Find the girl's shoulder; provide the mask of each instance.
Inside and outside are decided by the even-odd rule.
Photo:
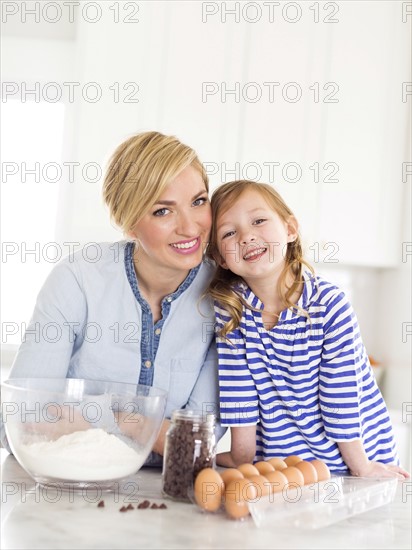
[[[321,275],[312,273],[308,271],[304,271],[305,288],[304,292],[306,295],[304,301],[304,306],[307,307],[314,304],[329,307],[339,302],[349,305],[349,300],[345,291],[336,284],[328,280]]]
[[[237,280],[239,281],[235,281],[231,286],[231,289],[236,293],[241,296],[245,298],[251,291],[247,284],[243,281],[241,280]]]
[[[231,295],[229,302],[239,302],[239,299],[242,303],[242,310],[244,311],[245,307],[245,303],[248,301],[251,291],[245,282],[241,281],[236,281],[231,284],[230,289],[235,295]],[[231,313],[228,309],[226,304],[216,299],[213,300],[216,322],[216,328],[221,329],[227,323],[232,319]]]

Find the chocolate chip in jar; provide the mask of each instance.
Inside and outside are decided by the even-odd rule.
[[[215,464],[216,451],[215,424],[215,416],[211,414],[204,415],[200,412],[186,409],[181,409],[173,412],[169,429],[166,435],[166,440],[164,456],[162,477],[163,481],[163,493],[168,496],[177,500],[188,501],[193,500],[193,487],[196,476],[204,468],[213,468]]]

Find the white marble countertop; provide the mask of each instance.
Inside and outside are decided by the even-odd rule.
[[[265,527],[257,528],[251,517],[241,521],[230,520],[222,513],[212,514],[204,513],[194,505],[162,499],[160,471],[144,469],[130,479],[123,492],[103,493],[104,508],[97,508],[99,497],[95,489],[84,495],[38,487],[14,458],[1,449],[2,469],[2,549],[130,549],[210,549],[267,549],[271,548],[288,549],[411,549],[411,519],[412,481],[399,482],[394,502],[318,530]],[[123,513],[119,512],[120,507],[132,503],[134,507],[145,499],[158,504],[165,502],[167,509],[136,509]]]

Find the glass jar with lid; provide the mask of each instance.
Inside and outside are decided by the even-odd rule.
[[[214,468],[216,456],[215,414],[204,414],[200,411],[182,409],[176,410],[172,413],[170,428],[167,430],[163,462],[162,482],[164,494],[178,500],[189,501],[193,500],[193,487],[194,481],[199,471],[205,468]]]

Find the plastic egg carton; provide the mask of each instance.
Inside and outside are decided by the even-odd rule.
[[[328,480],[303,487],[292,487],[280,493],[276,493],[266,497],[262,497],[248,504],[250,512],[256,526],[261,527],[266,526],[284,528],[318,529],[346,519],[381,506],[393,501],[396,492],[397,484],[397,478],[383,479],[362,478],[347,476],[332,477]]]

